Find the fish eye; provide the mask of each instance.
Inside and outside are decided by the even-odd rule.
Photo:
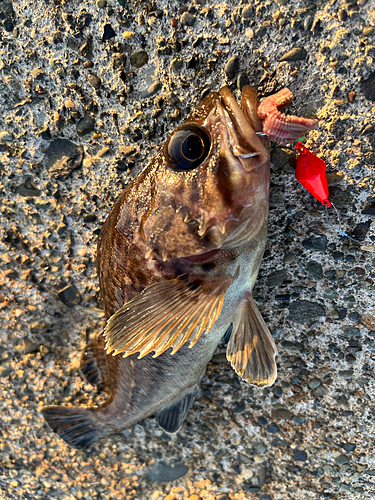
[[[167,141],[164,148],[164,154],[168,163],[174,170],[183,171],[191,170],[197,168],[205,159],[209,152],[211,143],[209,135],[205,128],[194,124],[195,125],[186,125],[177,130]]]

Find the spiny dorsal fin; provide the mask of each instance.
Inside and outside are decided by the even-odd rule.
[[[159,425],[168,433],[173,433],[177,432],[180,427],[185,419],[188,412],[194,402],[196,396],[198,391],[198,386],[194,386],[185,396],[178,401],[169,406],[162,408],[159,412],[157,417]]]
[[[172,354],[176,353],[189,339],[191,347],[196,343],[204,331],[208,332],[212,327],[220,314],[226,290],[230,286],[232,279],[225,276],[216,280],[204,280],[187,276],[183,276],[165,281],[149,286],[138,296],[127,303],[109,318],[104,332],[107,352],[116,355],[123,352],[125,357],[138,352],[140,358],[155,350],[154,358],[158,356],[172,346]]]
[[[227,358],[238,375],[248,382],[262,386],[269,386],[273,384],[277,375],[277,369],[275,359],[277,353],[277,349],[274,341],[263,319],[251,294],[248,294],[245,300],[241,301],[236,316],[233,327],[233,331],[227,347]]]

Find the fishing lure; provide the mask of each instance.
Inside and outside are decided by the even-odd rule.
[[[326,162],[312,153],[300,142],[297,142],[295,146],[299,154],[297,158],[297,164],[295,174],[296,179],[319,201],[325,206],[328,223],[329,222],[328,211],[328,207],[334,207],[339,224],[339,229],[336,229],[339,235],[343,236],[359,244],[361,249],[366,251],[375,252],[375,247],[368,245],[363,245],[358,241],[350,236],[342,230],[341,223],[337,209],[329,200],[329,192],[326,174]]]

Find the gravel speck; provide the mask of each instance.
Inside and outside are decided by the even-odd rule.
[[[320,252],[325,252],[327,245],[327,238],[325,235],[317,234],[312,234],[312,235],[304,240],[303,239],[302,245],[306,248],[312,250],[316,250]]]
[[[68,308],[72,308],[79,304],[81,300],[81,297],[79,292],[75,285],[70,284],[65,287],[58,292],[57,296]]]
[[[81,136],[88,134],[94,130],[95,122],[95,120],[88,114],[86,114],[83,118],[79,120],[76,127],[77,131],[77,133]]]
[[[230,78],[232,78],[238,70],[239,68],[239,59],[237,55],[234,55],[229,59],[225,65],[224,70],[225,75]]]
[[[375,73],[372,73],[367,79],[363,79],[361,83],[361,90],[363,93],[366,99],[370,101],[375,101]]]
[[[196,20],[196,17],[188,12],[184,12],[181,17],[180,21],[183,26],[185,26],[190,27],[194,25]]]
[[[87,78],[89,83],[93,88],[97,89],[99,88],[101,84],[101,80],[97,75],[90,73]]]
[[[57,139],[51,142],[45,154],[46,158],[46,165],[49,170],[50,176],[57,179],[66,179],[76,169],[80,168],[83,158],[83,148],[66,139]]]
[[[148,56],[147,52],[143,51],[133,53],[130,57],[130,62],[132,66],[136,68],[140,68],[147,64],[148,62]]]
[[[155,465],[151,467],[147,470],[147,474],[148,478],[152,481],[166,482],[175,480],[183,476],[188,472],[189,468],[182,464],[178,464],[174,466],[167,465],[165,462],[160,462]]]
[[[0,131],[0,142],[9,142],[13,141],[13,135],[10,133],[6,131],[2,131],[1,133]]]
[[[285,61],[299,61],[305,59],[307,56],[307,52],[305,48],[301,47],[295,47],[289,51],[280,58],[280,62]]]
[[[312,302],[304,300],[299,300],[292,302],[289,306],[289,320],[302,324],[308,323],[321,317],[325,316],[326,312],[324,306],[315,302]]]

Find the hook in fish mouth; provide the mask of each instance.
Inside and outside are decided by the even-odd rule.
[[[256,152],[254,153],[242,154],[238,156],[245,159],[257,156],[261,154],[260,152]]]

